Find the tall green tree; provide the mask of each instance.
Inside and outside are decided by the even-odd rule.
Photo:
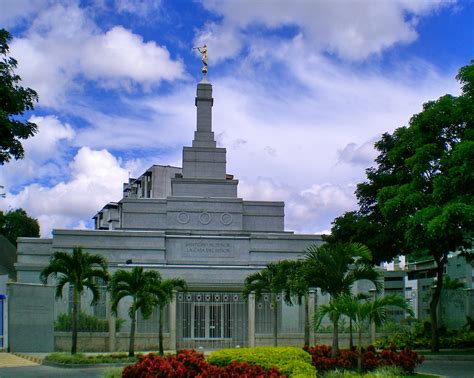
[[[457,77],[462,87],[462,94],[458,97],[447,95],[423,105],[423,110],[411,118],[408,126],[396,129],[393,134],[385,133],[375,146],[379,153],[375,161],[376,166],[366,171],[367,181],[358,185],[356,193],[360,209],[335,220],[333,238],[346,241],[353,234],[353,240],[367,240],[378,261],[389,261],[398,254],[413,255],[423,254],[431,257],[435,265],[437,284],[432,293],[430,304],[430,318],[432,326],[432,351],[439,351],[438,322],[437,310],[443,285],[443,271],[450,252],[460,252],[470,258],[472,254],[472,244],[474,231],[474,126],[474,61],[469,65],[461,68]]]
[[[352,287],[358,280],[367,280],[373,283],[377,291],[382,290],[381,276],[370,263],[371,259],[371,252],[366,246],[356,243],[334,243],[332,244],[324,244],[320,246],[313,245],[308,248],[305,257],[305,276],[310,286],[320,287],[322,294],[330,294],[330,302],[332,302],[342,295],[349,295]],[[339,332],[338,325],[341,314],[337,311],[333,311],[329,315],[333,325],[333,333],[332,352],[334,356],[339,348],[339,342],[338,338]]]
[[[163,339],[163,322],[164,308],[172,301],[173,297],[173,292],[178,289],[187,290],[187,284],[182,278],[162,279],[160,275],[159,283],[158,281],[157,286],[158,290],[157,299],[159,311],[159,354],[164,356]]]
[[[16,246],[16,241],[18,237],[39,237],[40,228],[37,220],[31,217],[29,217],[25,210],[20,208],[15,210],[11,210],[5,213],[0,210],[0,234],[4,235],[12,244]]]
[[[273,332],[274,346],[278,346],[278,306],[277,295],[282,293],[282,291],[285,287],[286,283],[286,279],[285,274],[278,263],[268,263],[265,268],[260,271],[247,276],[244,282],[243,296],[246,298],[253,292],[257,300],[261,298],[263,293],[270,293],[271,297],[273,320]]]
[[[56,282],[56,298],[61,298],[64,286],[68,283],[73,289],[72,326],[72,339],[71,354],[76,354],[77,350],[77,329],[79,306],[80,296],[87,288],[92,292],[93,296],[91,303],[92,305],[97,303],[100,297],[100,289],[96,279],[99,278],[106,282],[108,281],[109,277],[107,270],[107,262],[105,258],[99,255],[95,255],[84,252],[81,247],[75,247],[71,253],[59,251],[54,253],[51,257],[49,264],[40,272],[40,280],[46,285],[49,277],[53,277]]]
[[[1,57],[0,64],[0,166],[9,161],[12,157],[16,159],[24,158],[24,150],[20,140],[29,138],[37,132],[37,125],[21,118],[26,112],[34,109],[34,104],[38,99],[37,93],[32,88],[25,88],[20,85],[21,79],[15,72],[18,62],[12,57],[8,57],[9,47],[9,43],[12,38],[11,34],[5,29],[0,29],[0,53]]]
[[[122,269],[115,272],[110,281],[110,289],[112,301],[111,309],[114,314],[117,314],[118,305],[121,300],[126,297],[131,297],[132,301],[129,310],[129,316],[131,320],[131,325],[128,356],[134,356],[135,337],[137,312],[140,311],[144,318],[146,319],[152,314],[153,310],[158,304],[158,298],[162,294],[160,287],[161,275],[156,271],[144,271],[143,267],[134,267],[131,271]]]

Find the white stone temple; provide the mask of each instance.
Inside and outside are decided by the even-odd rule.
[[[284,202],[250,201],[238,197],[238,180],[226,172],[226,149],[216,146],[212,125],[212,85],[206,80],[197,85],[195,104],[197,108],[197,124],[191,147],[183,147],[182,168],[154,164],[143,175],[124,184],[122,200],[106,204],[94,217],[95,230],[77,230],[55,229],[52,239],[20,238],[18,244],[18,257],[16,265],[18,282],[9,287],[12,302],[11,349],[15,351],[68,350],[70,339],[69,333],[54,331],[53,324],[59,315],[70,310],[69,292],[65,292],[62,300],[54,300],[53,288],[39,285],[39,273],[48,263],[51,254],[57,251],[71,251],[74,246],[81,246],[86,252],[103,255],[108,260],[110,274],[119,269],[128,269],[136,265],[158,270],[164,278],[179,277],[187,281],[190,290],[186,294],[178,291],[165,316],[165,349],[189,347],[198,348],[213,348],[272,344],[272,320],[269,296],[265,295],[257,301],[251,296],[247,303],[240,295],[246,276],[265,267],[267,263],[287,259],[298,259],[309,245],[321,242],[321,235],[302,235],[284,230]],[[90,297],[85,296],[81,302],[81,311],[109,320],[110,332],[80,333],[79,350],[126,350],[128,343],[128,328],[127,303],[123,302],[117,317],[126,321],[118,332],[112,332],[117,320],[110,314],[108,294],[104,288],[103,300],[96,306],[89,306]],[[279,307],[278,325],[281,345],[303,345],[304,306],[287,306],[283,302]],[[154,313],[151,319],[138,319],[136,350],[157,348],[158,315]],[[28,331],[36,335],[33,341]]]

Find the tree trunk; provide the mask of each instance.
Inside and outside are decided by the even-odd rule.
[[[331,353],[332,357],[335,357],[338,351],[338,332],[339,334],[338,327],[338,318],[337,316],[334,320],[333,318],[333,336],[332,349]]]
[[[310,326],[308,314],[309,312],[309,306],[308,293],[305,293],[304,298],[304,344],[309,346],[310,342]]]
[[[163,342],[163,306],[161,305],[159,305],[159,355],[163,356],[164,355]]]
[[[272,294],[273,314],[273,330],[274,344],[275,348],[278,344],[278,306],[275,293]]]
[[[129,342],[129,350],[128,355],[129,357],[133,357],[134,355],[134,347],[135,337],[136,317],[136,310],[131,318],[130,341]]]
[[[73,297],[72,318],[72,340],[71,353],[72,355],[76,354],[77,350],[78,325],[78,316],[79,298],[79,294],[75,286],[73,288]]]
[[[357,368],[360,375],[362,371],[362,324],[359,324],[358,339],[358,353]]]
[[[435,285],[430,302],[430,319],[431,323],[432,333],[431,352],[439,352],[439,345],[438,322],[438,315],[437,311],[442,289],[443,279],[443,271],[445,263],[444,258],[438,258],[434,257],[437,265],[436,271],[437,277],[436,287]]]

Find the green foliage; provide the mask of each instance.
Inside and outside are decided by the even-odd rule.
[[[392,347],[398,348],[425,349],[430,348],[431,344],[429,328],[423,331],[407,330],[394,333],[393,335],[384,337],[375,341],[374,346],[382,349]],[[442,335],[440,335],[439,342],[440,348],[451,349],[457,349],[474,348],[474,331],[461,330],[449,331]]]
[[[116,367],[114,368],[110,368],[105,371],[103,375],[103,378],[122,378],[123,372],[124,369],[122,368]]]
[[[37,93],[30,88],[20,87],[21,77],[14,72],[17,66],[17,61],[13,58],[8,56],[9,48],[9,43],[12,38],[11,34],[5,29],[0,29],[0,55],[2,56],[0,62],[0,162],[0,166],[9,161],[12,157],[16,159],[24,158],[24,150],[20,140],[29,138],[37,132],[37,125],[31,122],[25,121],[20,118],[27,111],[33,110],[34,104],[38,99]]]
[[[79,312],[78,317],[78,323],[77,328],[78,332],[108,332],[109,323],[107,319],[101,319],[93,315],[90,315],[83,312]],[[64,314],[59,314],[54,324],[54,330],[60,332],[70,332],[72,329],[72,314],[62,313]],[[119,332],[121,328],[125,321],[124,319],[116,319],[116,332]]]
[[[322,376],[325,378],[357,378],[361,377],[366,378],[396,378],[405,377],[402,369],[396,366],[384,366],[376,369],[375,371],[363,374],[359,374],[353,371],[350,371],[337,369],[329,371]]]
[[[367,181],[358,185],[356,193],[360,209],[335,220],[331,242],[352,240],[366,242],[371,248],[375,256],[375,261],[389,261],[398,254],[425,253],[436,263],[437,284],[430,302],[430,314],[432,326],[432,349],[439,350],[437,308],[442,288],[443,269],[449,252],[462,251],[468,258],[472,251],[472,243],[474,232],[474,159],[474,60],[470,65],[461,68],[457,77],[462,85],[463,93],[457,97],[446,95],[435,101],[425,103],[422,111],[411,118],[408,127],[400,127],[391,134],[385,133],[375,146],[379,153],[375,160],[376,166],[366,170]]]
[[[37,220],[28,216],[25,210],[21,209],[11,210],[5,213],[0,210],[0,234],[4,235],[12,244],[16,246],[16,241],[18,237],[39,237],[40,228]]]
[[[242,294],[244,298],[248,298],[251,292],[255,293],[255,298],[258,299],[261,297],[263,292],[267,292],[271,293],[271,298],[273,310],[273,330],[274,346],[277,346],[278,334],[277,328],[278,328],[277,318],[278,310],[278,303],[276,299],[277,294],[281,293],[287,287],[287,273],[284,268],[284,265],[280,263],[268,263],[265,268],[258,272],[253,273],[247,276],[244,282],[244,288]]]
[[[178,278],[168,279],[164,279],[164,280],[160,278],[157,284],[158,290],[156,297],[158,303],[159,311],[159,353],[162,357],[164,355],[163,338],[163,318],[164,316],[163,311],[166,305],[167,305],[172,301],[173,297],[173,292],[178,289],[187,290],[187,286],[186,282],[182,279]]]
[[[78,353],[74,355],[62,352],[56,352],[48,355],[45,358],[46,361],[52,362],[60,364],[91,364],[114,363],[132,363],[136,362],[141,355],[138,353],[136,357],[130,358],[124,353],[100,354],[88,354]]]
[[[382,277],[370,263],[372,255],[366,246],[358,243],[346,243],[336,242],[326,244],[319,246],[313,245],[308,248],[305,256],[304,265],[305,269],[304,276],[310,286],[319,287],[323,293],[327,293],[331,296],[331,300],[327,308],[327,313],[333,324],[333,337],[332,348],[334,355],[338,349],[338,324],[342,310],[339,305],[332,302],[342,295],[350,295],[352,285],[360,280],[368,280],[373,283],[377,291],[382,290]]]
[[[292,347],[257,347],[253,348],[223,349],[213,352],[207,359],[210,364],[221,366],[229,365],[232,361],[243,362],[247,362],[251,364],[259,365],[267,369],[275,366],[281,373],[291,377],[316,377],[316,371],[311,364],[311,356],[300,348]]]
[[[135,267],[130,271],[121,269],[115,272],[110,283],[110,288],[112,300],[111,310],[117,315],[117,308],[119,303],[124,297],[132,297],[132,302],[129,309],[129,316],[131,320],[131,325],[129,351],[129,356],[134,356],[134,345],[136,318],[137,311],[140,311],[145,319],[151,315],[155,307],[159,305],[160,311],[159,339],[160,349],[160,354],[163,354],[162,333],[162,311],[165,305],[171,301],[173,290],[177,288],[185,289],[186,285],[185,281],[181,279],[173,279],[163,280],[158,271],[144,271],[142,267]]]
[[[72,341],[71,354],[77,353],[77,326],[79,299],[81,293],[88,289],[92,292],[93,296],[91,304],[96,304],[100,297],[100,292],[97,278],[107,282],[109,278],[107,270],[107,261],[103,256],[90,254],[83,251],[81,247],[74,247],[72,253],[59,251],[54,253],[50,259],[49,265],[44,268],[40,274],[40,279],[42,283],[46,285],[50,276],[56,280],[56,298],[61,298],[64,286],[68,283],[73,289],[72,329]]]

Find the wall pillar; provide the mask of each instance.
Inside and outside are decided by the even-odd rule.
[[[372,345],[375,341],[376,337],[376,327],[374,322],[372,321],[371,320],[370,327],[370,336],[369,340]],[[369,291],[372,297],[372,300],[375,300],[377,296],[377,292],[376,289],[370,289]]]
[[[309,341],[310,345],[316,345],[316,335],[314,325],[314,316],[317,304],[317,289],[311,288],[310,290],[309,288],[308,299],[308,310],[309,332]]]
[[[249,347],[255,347],[255,308],[255,293],[253,292],[249,294],[248,299],[248,343]]]
[[[169,305],[169,349],[173,351],[175,351],[177,347],[176,338],[177,334],[176,330],[177,310],[177,302],[176,297],[177,291],[175,290],[174,289],[172,299]]]
[[[108,337],[109,335],[108,342],[108,346],[109,352],[115,352],[116,350],[116,317],[112,314],[111,305],[111,299],[110,294],[108,291],[106,294],[107,318],[108,316]]]
[[[472,311],[473,303],[472,295],[473,289],[471,288],[467,288],[466,291],[466,316],[468,316],[472,318]]]

